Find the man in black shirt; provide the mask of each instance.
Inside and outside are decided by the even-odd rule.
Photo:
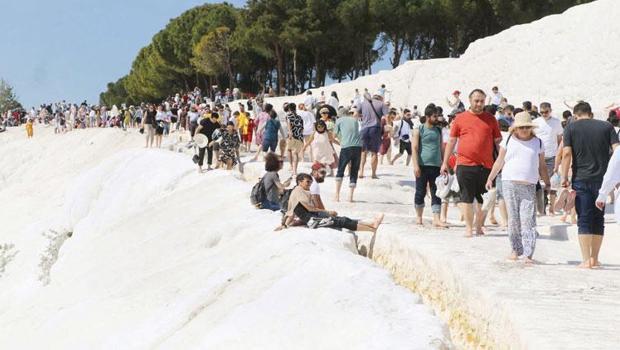
[[[213,133],[221,127],[218,121],[219,117],[218,113],[214,112],[210,114],[210,118],[205,118],[200,121],[195,133],[200,133],[206,136],[210,145],[213,140]],[[199,148],[199,161],[198,159],[199,172],[202,172],[202,167],[204,160],[205,150],[206,148],[208,160],[208,166],[207,170],[211,170],[211,168],[213,157],[213,146],[208,146],[204,148]]]
[[[591,107],[587,102],[579,102],[574,108],[573,112],[575,120],[567,126],[564,132],[564,142],[562,168],[562,187],[568,187],[569,181],[567,176],[572,163],[572,188],[576,193],[575,206],[578,217],[578,227],[579,239],[583,261],[580,267],[585,268],[595,268],[599,266],[598,257],[602,242],[604,231],[604,213],[596,208],[595,203],[600,188],[609,162],[611,151],[618,146],[618,136],[610,123],[593,119]]]

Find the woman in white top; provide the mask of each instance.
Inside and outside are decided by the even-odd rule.
[[[521,112],[515,116],[515,121],[509,131],[509,136],[501,143],[498,157],[488,178],[486,185],[487,189],[491,189],[495,178],[501,169],[502,173],[502,187],[504,199],[508,210],[508,231],[512,249],[511,260],[517,260],[519,256],[524,256],[525,262],[529,264],[533,262],[532,258],[535,248],[537,234],[536,229],[536,185],[541,177],[547,186],[550,182],[545,163],[542,141],[536,137],[533,131],[535,127],[528,112]]]
[[[620,148],[616,148],[609,162],[607,170],[604,176],[602,185],[599,191],[599,195],[596,201],[596,205],[600,210],[604,210],[608,195],[614,192],[617,185],[620,184]],[[620,199],[617,195],[615,198],[615,206],[614,210],[616,217],[617,224],[620,225]]]

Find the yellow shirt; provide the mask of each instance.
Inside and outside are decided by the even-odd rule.
[[[248,133],[249,119],[249,118],[247,114],[248,113],[242,112],[239,114],[238,121],[238,128],[242,130],[242,134],[244,134],[244,135]]]

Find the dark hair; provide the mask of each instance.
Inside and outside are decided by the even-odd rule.
[[[515,108],[513,112],[515,115],[519,113],[524,111],[524,109],[520,108]]]
[[[288,102],[285,102],[283,105],[283,110],[284,112],[288,112],[289,111],[288,106]]]
[[[513,112],[515,111],[515,107],[512,105],[506,105],[503,110],[505,110],[503,111],[509,110]]]
[[[241,114],[240,113],[239,111],[235,111],[234,113],[233,111],[233,116],[237,116]]]
[[[618,127],[619,123],[620,125],[620,120],[615,112],[616,111],[610,111],[608,120],[614,127]]]
[[[573,114],[576,115],[580,115],[585,114],[592,115],[592,110],[590,104],[582,101],[576,104],[573,109]]]
[[[437,109],[435,104],[431,103],[427,105],[424,111],[424,116],[427,117],[431,116],[437,112]]]
[[[280,160],[279,156],[272,152],[268,152],[265,156],[265,171],[270,172],[276,171],[280,170]]]
[[[219,114],[216,112],[212,112],[211,114],[211,118],[219,118]]]
[[[312,178],[309,174],[303,173],[301,173],[297,175],[296,180],[296,184],[298,185],[303,181],[308,179],[312,180]]]
[[[493,105],[486,105],[485,107],[484,105],[483,111],[492,115],[495,115],[497,111],[497,106]]]
[[[290,112],[295,112],[296,110],[296,104],[294,103],[288,103],[287,106],[287,111]]]
[[[567,120],[572,117],[572,112],[569,110],[565,110],[562,115],[563,117],[563,119]]]
[[[443,115],[443,108],[439,106],[436,106],[436,113],[439,115]]]
[[[540,104],[540,108],[541,110],[544,109],[551,109],[551,104],[548,102],[543,102]]]
[[[424,124],[426,122],[427,116],[422,116],[419,118],[420,122],[420,123]]]
[[[500,130],[506,132],[508,131],[510,127],[509,123],[505,120],[504,119],[500,119],[498,122]]]
[[[268,103],[267,102],[264,106],[264,111],[267,113],[271,112],[272,108],[273,110],[273,105],[272,105]]]
[[[318,120],[315,124],[315,129],[318,133],[318,130],[319,126],[322,126],[324,130],[322,131],[325,132],[327,131],[327,127],[325,122],[322,120]]]
[[[336,92],[337,91],[332,91],[331,94],[331,96],[335,97],[338,101],[339,100],[338,96]]]
[[[403,114],[406,114],[412,112],[408,109],[406,107],[403,111]]]
[[[530,101],[524,101],[522,104],[524,110],[528,111],[532,110],[532,102]]]
[[[486,96],[486,93],[481,89],[477,88],[477,89],[472,90],[469,95],[469,98],[471,98],[474,94],[479,93],[485,96]]]
[[[231,121],[230,121],[225,125],[228,126],[233,126],[234,128],[234,123]]]
[[[272,109],[269,113],[269,114],[272,119],[276,119],[277,117],[277,112],[276,112],[273,110]]]

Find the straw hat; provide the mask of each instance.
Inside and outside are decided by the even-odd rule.
[[[524,111],[515,115],[514,119],[515,119],[509,131],[511,132],[520,127],[529,127],[536,128],[537,126],[536,124],[532,123],[532,119],[530,113],[526,111]]]

